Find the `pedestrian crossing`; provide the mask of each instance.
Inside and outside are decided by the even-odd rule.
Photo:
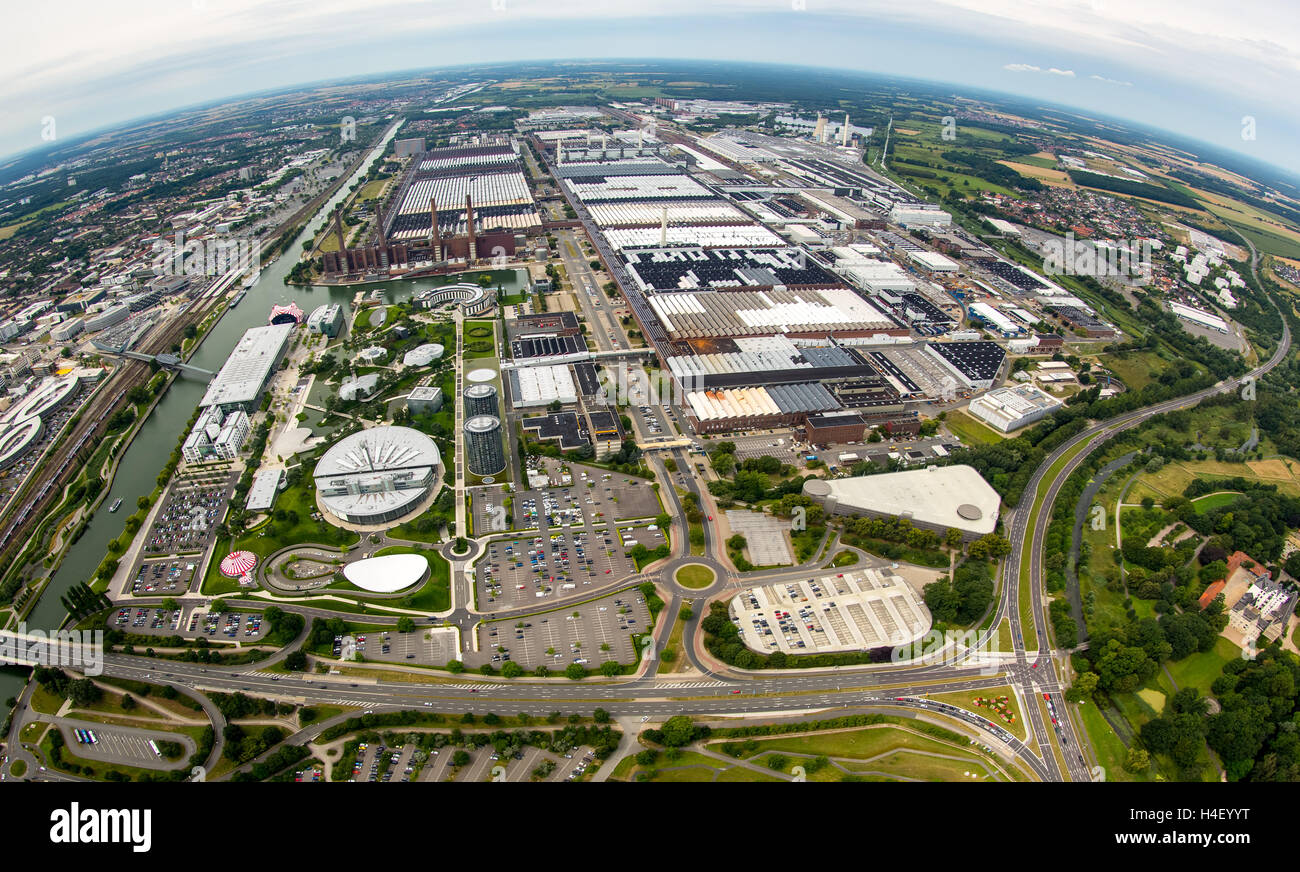
[[[725,686],[727,682],[717,681],[698,681],[694,682],[684,682],[663,684],[657,683],[653,686],[657,689],[681,689],[704,688],[713,688]]]

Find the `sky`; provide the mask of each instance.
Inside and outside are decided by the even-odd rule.
[[[761,61],[826,66],[949,83],[958,94],[964,88],[998,91],[1142,122],[1300,172],[1300,16],[1283,0],[892,0],[308,0],[46,0],[6,6],[7,51],[0,53],[0,156],[43,145],[42,134],[65,138],[181,107],[316,81],[478,62],[586,58],[646,58]]]

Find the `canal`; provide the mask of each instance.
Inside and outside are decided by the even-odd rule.
[[[67,616],[59,597],[77,582],[90,579],[106,553],[107,542],[121,534],[125,518],[135,509],[137,499],[152,492],[157,478],[206,389],[206,380],[183,375],[173,381],[120,459],[110,490],[79,540],[73,545],[26,621],[31,628],[56,629]],[[441,283],[435,279],[346,287],[300,287],[284,285],[284,279],[295,264],[302,245],[323,220],[348,194],[352,183],[366,174],[401,126],[397,126],[374,149],[358,170],[305,225],[303,231],[279,257],[262,270],[260,278],[237,307],[228,309],[205,337],[189,362],[203,369],[218,371],[245,330],[267,324],[271,305],[295,301],[306,312],[325,302],[351,302],[360,286],[368,293],[378,287],[390,303],[403,299],[424,287]],[[17,692],[10,675],[0,672],[0,699]],[[123,509],[118,513],[109,513],[109,507],[120,497]]]

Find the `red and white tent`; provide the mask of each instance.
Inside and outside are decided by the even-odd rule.
[[[257,556],[249,551],[237,551],[229,554],[220,562],[220,572],[228,577],[237,578],[250,572],[257,563]]]

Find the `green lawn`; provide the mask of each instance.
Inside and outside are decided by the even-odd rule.
[[[717,579],[715,574],[709,567],[693,564],[681,567],[675,575],[675,581],[684,587],[695,589],[701,589],[709,587]]]
[[[1214,509],[1233,503],[1243,494],[1239,492],[1221,491],[1196,498],[1191,501],[1198,514],[1203,514]]]
[[[1224,664],[1241,657],[1241,650],[1226,638],[1220,637],[1216,639],[1214,648],[1209,652],[1192,654],[1178,661],[1170,661],[1167,665],[1170,673],[1179,687],[1195,687],[1204,695],[1210,695],[1210,685],[1221,675]]]
[[[958,410],[951,410],[943,422],[949,431],[967,445],[994,444],[1003,440],[1007,437],[966,413]]]

